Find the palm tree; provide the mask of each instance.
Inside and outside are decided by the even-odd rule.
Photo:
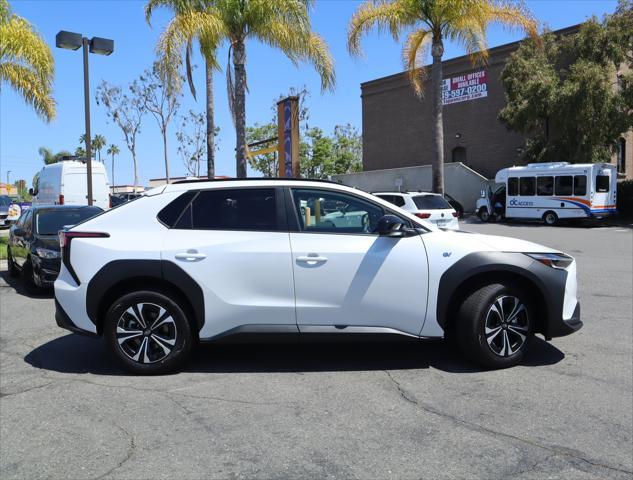
[[[192,96],[196,99],[196,91],[193,81],[191,57],[194,40],[199,42],[201,54],[205,60],[206,115],[207,176],[211,179],[215,177],[215,135],[213,85],[213,70],[217,68],[216,52],[218,36],[214,29],[208,30],[203,25],[192,29],[191,20],[200,17],[200,12],[204,12],[213,2],[205,0],[149,0],[145,8],[146,19],[149,25],[154,8],[165,6],[173,11],[174,17],[170,22],[158,43],[157,50],[170,82],[181,82],[179,70],[181,65],[180,54],[182,42],[186,43],[185,54],[185,71]],[[180,42],[174,51],[173,49],[172,40],[175,36]]]
[[[307,8],[313,4],[313,0],[214,0],[209,2],[203,11],[186,11],[181,14],[180,30],[166,30],[162,40],[163,50],[175,52],[180,50],[188,39],[202,33],[213,39],[216,46],[223,40],[229,41],[229,64],[227,68],[227,85],[229,93],[229,102],[236,129],[236,171],[238,178],[245,178],[247,173],[245,123],[246,125],[246,41],[251,38],[279,49],[295,64],[301,61],[307,61],[313,64],[320,76],[322,89],[333,88],[335,81],[333,62],[327,46],[323,39],[312,31]]]
[[[101,150],[106,146],[107,142],[105,137],[99,134],[98,134],[93,137],[93,139],[91,143],[91,147],[95,149],[98,155],[98,161],[102,162],[101,161]]]
[[[111,167],[112,177],[111,183],[112,187],[112,193],[114,193],[114,188],[115,184],[114,175],[115,171],[114,166],[114,158],[116,154],[117,156],[120,152],[119,148],[116,145],[112,144],[108,147],[107,151],[107,155],[111,155],[112,161]]]
[[[403,50],[403,59],[415,92],[421,96],[423,92],[424,72],[419,62],[423,59],[430,44],[432,57],[431,80],[432,92],[431,99],[434,118],[433,157],[433,192],[444,193],[443,161],[444,155],[442,104],[442,60],[445,38],[462,44],[474,63],[487,61],[486,29],[490,23],[498,23],[510,28],[518,28],[525,31],[533,37],[537,37],[537,24],[520,2],[511,0],[382,0],[378,1],[367,1],[359,6],[350,22],[348,34],[348,48],[351,54],[357,55],[361,54],[360,42],[363,35],[375,27],[381,30],[388,30],[396,41],[403,31],[409,31]]]
[[[45,147],[39,147],[38,152],[41,156],[43,161],[47,165],[59,162],[64,156],[72,156],[71,152],[64,150],[58,152],[54,154],[49,148]]]
[[[50,49],[41,36],[34,31],[30,23],[24,19],[12,13],[7,0],[0,0],[0,88],[5,82],[21,95],[25,101],[33,107],[38,115],[46,121],[51,121],[55,116],[55,102],[51,96],[52,84],[54,73],[54,61]]]

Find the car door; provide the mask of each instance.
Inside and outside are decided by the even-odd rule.
[[[373,232],[378,221],[387,212],[381,205],[350,193],[329,189],[307,188],[293,188],[288,191],[289,222],[295,231],[290,233],[294,273],[297,323],[301,332],[340,330],[350,326],[390,328],[415,335],[419,334],[425,318],[428,284],[428,268],[425,247],[420,235],[398,238],[380,236]],[[338,206],[335,211],[324,212],[321,205]]]
[[[283,201],[283,191],[275,188],[216,188],[197,192],[174,225],[166,235],[162,251],[162,260],[174,263],[190,275],[200,286],[204,292],[205,324],[200,333],[200,338],[209,338],[226,332],[237,327],[256,325],[288,326],[296,331],[292,262]]]

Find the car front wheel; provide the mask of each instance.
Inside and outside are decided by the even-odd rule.
[[[104,336],[111,351],[124,367],[134,373],[141,374],[161,374],[177,369],[188,357],[194,347],[194,337],[191,327],[181,306],[166,294],[154,291],[141,291],[128,294],[115,301],[106,313],[104,329]]]
[[[495,283],[483,287],[473,292],[464,300],[459,311],[457,321],[457,336],[460,347],[465,355],[476,362],[488,368],[507,368],[520,363],[524,356],[533,335],[533,319],[528,296],[519,289],[509,284]]]

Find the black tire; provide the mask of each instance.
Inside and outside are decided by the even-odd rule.
[[[112,304],[106,313],[104,327],[104,337],[112,354],[125,368],[133,373],[145,375],[162,374],[178,369],[192,352],[196,338],[183,308],[165,292],[147,290],[130,293],[121,297]],[[130,332],[142,331],[140,335],[123,333],[120,329]],[[164,309],[166,313],[159,317],[160,309]],[[145,327],[138,320],[139,314]],[[152,330],[150,322],[156,325]],[[123,337],[128,339],[120,342]],[[132,313],[127,313],[130,308]]]
[[[556,213],[552,211],[548,211],[546,212],[545,212],[542,218],[544,223],[549,226],[553,226],[557,224],[558,222],[558,217]]]
[[[7,256],[8,272],[11,277],[16,278],[20,276],[20,271],[14,261],[11,252],[10,247],[7,246]]]
[[[534,319],[532,315],[531,302],[529,297],[524,291],[509,284],[501,283],[495,283],[483,287],[473,292],[465,298],[458,312],[456,328],[457,338],[460,348],[466,357],[486,367],[494,369],[511,367],[521,362],[532,338],[534,329]],[[513,314],[515,308],[519,312],[511,322],[507,321]],[[504,311],[505,319],[501,320],[502,316],[494,312]],[[515,298],[520,304],[513,303]]]
[[[36,275],[33,268],[31,259],[29,256],[23,266],[22,276],[25,287],[28,293],[33,294],[41,294],[42,288],[38,285],[35,277]]]
[[[483,207],[479,209],[478,215],[479,219],[483,222],[489,222],[490,220],[490,215],[487,209],[488,208]]]

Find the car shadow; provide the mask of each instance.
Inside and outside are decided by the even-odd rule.
[[[2,270],[4,271],[0,271],[0,278],[10,287],[14,289],[17,294],[30,298],[38,299],[43,298],[49,298],[49,299],[54,297],[54,292],[52,288],[48,288],[42,289],[36,292],[31,292],[27,290],[21,276],[17,277],[12,277],[7,270]]]
[[[611,228],[615,227],[625,229],[633,229],[633,219],[617,217],[616,218],[594,219],[561,219],[556,225],[552,226],[545,225],[542,221],[537,219],[533,220],[525,219],[508,219],[498,222],[491,222],[490,224],[496,224],[511,227],[526,227],[551,228],[561,227],[585,229],[590,228]],[[463,225],[478,224],[482,225],[485,224],[474,215],[470,215],[459,222]]]
[[[474,373],[486,370],[464,359],[449,344],[440,340],[426,340],[421,342],[349,343],[258,344],[247,345],[237,344],[202,344],[193,357],[180,371],[186,372],[203,373],[244,373],[362,371],[424,369],[432,368],[451,373]],[[50,341],[34,349],[25,356],[24,360],[34,367],[61,373],[76,374],[89,373],[97,375],[129,375],[112,357],[101,340],[70,334]],[[564,359],[565,354],[551,344],[539,338],[535,338],[522,366],[535,367],[555,364]]]

